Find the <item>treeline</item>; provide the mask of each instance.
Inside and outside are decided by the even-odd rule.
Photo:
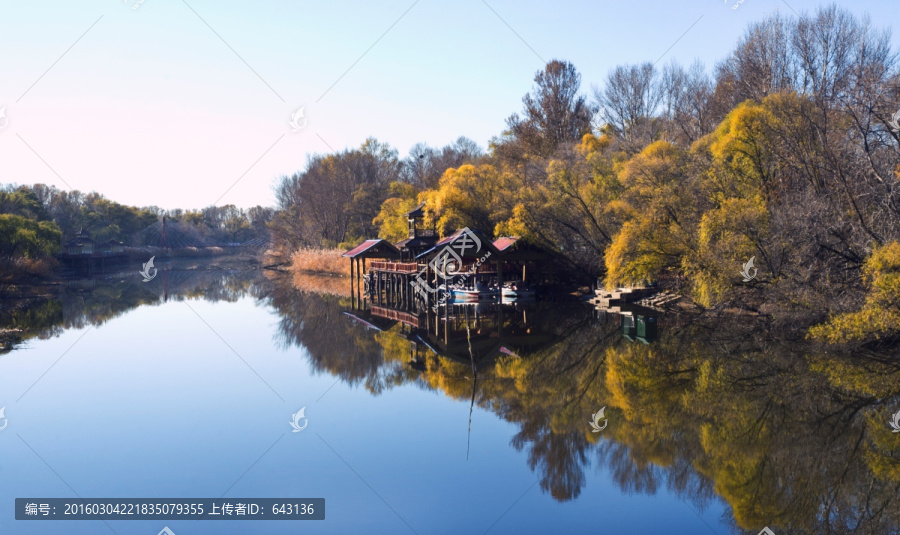
[[[424,200],[429,222],[445,233],[467,224],[498,235],[519,235],[556,251],[569,269],[587,277],[602,276],[608,287],[661,280],[688,294],[702,306],[715,306],[741,298],[764,310],[790,308],[811,315],[860,309],[856,316],[841,316],[819,335],[834,338],[877,336],[900,329],[900,164],[899,133],[892,115],[900,106],[898,54],[890,45],[890,31],[875,29],[869,20],[832,5],[792,18],[777,13],[749,26],[731,53],[710,71],[702,65],[619,65],[589,97],[581,91],[581,78],[573,64],[554,60],[535,76],[533,89],[523,98],[523,111],[508,117],[505,131],[492,139],[486,155],[463,140],[465,151],[452,146],[439,151],[418,145],[404,161],[385,145],[369,139],[361,149],[312,158],[306,171],[284,179],[278,189],[277,237],[289,246],[348,244],[373,235],[399,240],[406,231],[402,213]],[[759,273],[750,284],[743,283],[738,271],[753,256]],[[859,292],[864,272],[868,298]]]
[[[385,204],[393,204],[397,195],[414,196],[419,192],[437,187],[445,170],[484,158],[484,153],[475,142],[462,136],[456,142],[441,149],[436,149],[421,143],[414,146],[406,159],[400,160],[397,150],[372,138],[366,140],[359,149],[346,150],[332,155],[315,155],[310,157],[305,170],[282,178],[276,189],[277,212],[272,225],[272,237],[277,248],[288,254],[301,247],[326,247],[347,246],[378,234],[380,222],[374,220]]]
[[[185,224],[197,235],[225,243],[243,242],[256,238],[268,238],[268,224],[274,216],[274,208],[257,206],[246,210],[231,205],[207,207],[201,210],[166,210],[153,206],[141,208],[120,204],[94,192],[67,191],[41,184],[30,186],[0,185],[0,265],[4,266],[4,275],[1,282],[10,280],[23,274],[46,275],[52,267],[51,257],[59,252],[62,245],[73,238],[78,231],[84,229],[98,243],[116,240],[129,245],[141,246],[141,231],[156,223],[164,216]]]

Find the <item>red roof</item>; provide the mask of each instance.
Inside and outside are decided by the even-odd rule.
[[[375,248],[382,246],[387,249],[388,253],[392,253],[387,257],[391,257],[399,255],[399,251],[388,241],[381,239],[369,239],[357,246],[341,255],[343,257],[348,257],[353,258],[362,255]]]
[[[475,237],[479,245],[476,250],[480,250],[484,246],[490,253],[499,253],[500,251],[495,248],[491,240],[480,231],[466,227],[456,231],[452,234],[438,241],[432,248],[425,252],[418,255],[416,258],[426,257],[441,247],[453,243],[458,239],[469,240],[462,234],[468,234]],[[471,244],[467,248],[476,249]],[[463,256],[468,256],[464,254]]]
[[[503,251],[518,241],[519,237],[501,237],[494,241],[493,244],[499,251]]]
[[[440,240],[436,243],[436,246],[444,245],[454,240],[462,231],[462,229],[460,229]]]

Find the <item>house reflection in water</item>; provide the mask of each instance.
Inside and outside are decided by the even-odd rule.
[[[558,337],[538,326],[546,322],[535,321],[534,318],[553,314],[549,307],[543,307],[538,303],[523,304],[493,302],[489,303],[452,303],[440,306],[437,310],[427,309],[419,314],[385,307],[373,306],[366,310],[353,310],[343,312],[349,317],[369,329],[386,331],[400,324],[398,335],[410,342],[409,366],[422,371],[430,355],[445,357],[478,368],[488,365],[501,355],[526,356],[552,344]]]

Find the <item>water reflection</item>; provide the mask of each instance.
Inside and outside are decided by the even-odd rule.
[[[409,383],[477,404],[520,427],[510,445],[528,454],[529,467],[539,475],[541,488],[560,501],[577,499],[594,467],[604,467],[623,492],[653,494],[665,487],[701,511],[714,500],[724,500],[731,509],[734,531],[755,533],[768,524],[777,533],[896,533],[900,524],[900,441],[887,425],[891,411],[900,406],[900,362],[890,356],[864,351],[848,354],[827,353],[796,334],[775,329],[759,319],[726,314],[662,313],[642,307],[603,313],[579,305],[541,304],[526,306],[473,305],[444,307],[424,319],[378,309],[355,311],[339,299],[287,291],[274,304],[282,316],[284,341],[309,348],[317,367],[350,382],[361,382],[374,393]],[[590,433],[590,415],[606,405],[610,425],[601,433]]]
[[[235,301],[252,290],[254,285],[263,281],[258,272],[234,270],[210,269],[201,263],[182,262],[160,265],[157,278],[145,284],[136,270],[93,277],[64,280],[52,288],[48,295],[35,298],[8,300],[0,310],[0,330],[6,334],[0,341],[0,354],[7,353],[32,338],[45,339],[55,336],[68,329],[79,329],[89,325],[98,326],[140,306],[154,306],[168,301],[200,298],[210,301]]]
[[[852,354],[836,353],[810,344],[799,334],[744,315],[656,311],[642,308],[604,313],[578,303],[482,304],[447,306],[423,317],[386,309],[354,310],[348,297],[297,290],[286,277],[187,269],[160,273],[159,284],[151,288],[131,276],[64,286],[57,295],[2,317],[3,326],[28,325],[39,336],[52,336],[66,328],[100,324],[132,308],[173,299],[233,300],[248,294],[277,312],[276,345],[305,347],[315,370],[378,394],[397,387],[425,388],[489,411],[518,427],[510,446],[527,454],[528,466],[540,477],[540,488],[560,501],[576,500],[600,468],[625,492],[651,495],[667,488],[699,511],[720,500],[730,508],[729,523],[737,533],[756,533],[767,524],[777,533],[898,533],[900,526],[900,437],[888,425],[890,414],[900,408],[900,363],[896,356],[862,349]],[[609,424],[601,433],[591,433],[590,417],[604,406]]]

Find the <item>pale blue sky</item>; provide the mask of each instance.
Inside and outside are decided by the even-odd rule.
[[[586,94],[615,64],[674,59],[686,65],[698,58],[710,67],[728,53],[747,24],[774,11],[813,10],[821,2],[801,0],[745,0],[735,11],[732,0],[605,2],[488,0],[434,1],[326,2],[171,0],[128,0],[31,1],[0,0],[0,108],[5,107],[9,124],[0,131],[0,183],[40,182],[87,191],[95,190],[126,204],[195,208],[215,203],[245,206],[274,203],[272,186],[278,176],[303,169],[308,154],[357,146],[369,135],[391,144],[403,155],[419,140],[438,147],[464,134],[483,146],[504,127],[504,119],[521,108],[521,102],[543,60],[567,59],[580,70]],[[900,2],[856,0],[841,3],[857,14],[868,13],[877,27],[894,28],[893,43],[899,49]],[[308,125],[295,134],[288,125],[290,114],[303,105]]]

